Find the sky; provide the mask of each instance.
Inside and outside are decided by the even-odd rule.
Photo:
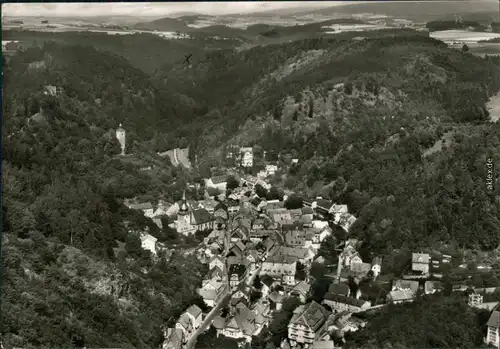
[[[168,3],[150,2],[132,3],[128,2],[104,3],[16,3],[2,4],[2,16],[81,16],[110,15],[156,16],[167,15],[182,12],[193,12],[211,15],[219,15],[237,13],[248,13],[287,8],[298,8],[302,7],[313,8],[329,7],[342,4],[341,2],[307,1],[282,1],[278,2],[264,1],[253,1],[251,2],[186,2]]]

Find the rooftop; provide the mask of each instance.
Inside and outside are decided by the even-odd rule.
[[[195,220],[196,224],[200,224],[207,223],[213,221],[213,217],[206,209],[202,208],[201,208],[193,211],[192,213]]]
[[[307,305],[303,306],[301,309],[297,308],[298,311],[294,314],[290,322],[290,325],[303,325],[310,328],[315,331],[321,327],[321,326],[326,320],[329,314],[327,310],[315,301],[313,301]]]
[[[227,175],[222,175],[220,176],[215,176],[210,178],[213,184],[219,184],[227,182]]]
[[[325,301],[331,301],[346,304],[353,305],[351,306],[361,307],[367,303],[366,301],[346,296],[338,294],[327,293],[324,297]]]
[[[423,263],[428,264],[430,261],[430,255],[425,253],[412,253],[412,263]]]
[[[488,321],[487,325],[492,327],[499,328],[500,328],[500,312],[498,311],[493,311]]]

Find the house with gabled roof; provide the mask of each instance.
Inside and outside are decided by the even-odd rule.
[[[214,307],[220,300],[225,293],[226,284],[220,281],[215,280],[204,280],[201,288],[198,289],[197,292],[203,299],[206,305],[210,307]]]
[[[227,188],[227,175],[222,175],[220,176],[214,176],[210,178],[205,181],[205,185],[208,189],[210,187],[212,188],[216,188],[223,192],[225,192]]]
[[[412,253],[412,271],[417,272],[419,272],[423,274],[429,274],[430,255],[426,253]]]
[[[393,283],[391,293],[390,291],[386,298],[388,303],[393,303],[397,304],[405,302],[413,302],[417,294],[419,289],[419,285],[418,281],[406,280],[395,280]]]
[[[229,213],[230,215],[238,213],[239,210],[240,212],[241,205],[239,201],[240,200],[236,200],[228,198],[225,202],[226,205]]]
[[[181,330],[185,338],[189,338],[194,330],[195,330],[193,324],[192,320],[186,312],[184,312],[179,318],[176,323],[175,328]]]
[[[229,267],[229,273],[230,281],[229,279],[230,287],[233,289],[237,288],[239,284],[243,282],[243,281],[246,277],[249,271],[249,270],[246,265],[240,264],[234,264]]]
[[[149,202],[139,203],[133,200],[125,200],[124,203],[129,209],[142,211],[145,216],[150,218],[153,217],[155,209],[154,208],[151,202]]]
[[[266,200],[258,197],[254,197],[254,198],[250,200],[250,207],[257,212],[261,212],[266,206],[267,204]]]
[[[248,239],[248,236],[249,232],[247,228],[241,225],[238,225],[237,227],[233,229],[230,233],[230,241],[233,243],[244,241]]]
[[[229,213],[228,208],[226,204],[222,202],[218,202],[218,203],[214,208],[214,217],[220,217],[226,220],[230,219],[229,218]]]
[[[212,257],[209,262],[209,270],[210,270],[216,267],[221,268],[219,269],[224,270],[225,268],[225,262],[222,256],[220,256],[216,255]]]
[[[177,328],[169,328],[165,331],[164,335],[165,339],[162,345],[162,349],[181,349],[183,344],[185,343],[185,340],[184,335],[182,330]]]
[[[140,233],[141,246],[144,250],[148,250],[149,251],[154,255],[157,253],[156,248],[157,238],[147,233]]]
[[[202,321],[202,310],[196,305],[192,305],[184,312],[188,315],[191,320],[193,324],[194,329],[198,329],[201,325]]]
[[[487,335],[486,333],[485,343],[488,344],[492,345],[498,348],[500,345],[500,311],[496,310],[494,310],[491,314],[489,319],[487,323]]]
[[[301,281],[298,283],[291,289],[290,294],[291,296],[295,296],[299,298],[303,304],[305,302],[309,294],[311,288],[310,284],[305,281]]]
[[[318,214],[324,216],[328,215],[333,204],[331,201],[325,199],[319,198],[312,202],[311,207],[317,215]]]
[[[288,337],[293,347],[297,344],[305,345],[309,345],[313,344],[316,333],[322,326],[325,322],[330,314],[324,307],[314,301],[311,302],[311,303],[299,306],[294,312],[288,326]]]
[[[205,192],[205,197],[210,198],[215,198],[220,196],[221,195],[221,191],[217,188],[213,187],[206,187]]]

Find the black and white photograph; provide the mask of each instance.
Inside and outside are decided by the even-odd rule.
[[[2,3],[2,100],[0,324],[0,349],[494,349],[500,346],[500,0],[408,1],[69,2]]]

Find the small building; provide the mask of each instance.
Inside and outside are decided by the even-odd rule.
[[[419,272],[423,274],[429,274],[430,255],[425,253],[412,253],[412,271],[417,272]]]
[[[251,147],[241,147],[240,150],[241,162],[241,166],[244,167],[249,168],[253,166],[253,148]]]
[[[347,311],[352,312],[358,312],[367,309],[371,307],[371,303],[367,301],[362,300],[337,294],[326,294],[323,303],[329,306],[337,312]]]
[[[169,328],[165,331],[164,335],[165,339],[163,343],[161,348],[164,349],[181,349],[184,342],[185,342],[184,337],[184,335],[182,330],[177,328]]]
[[[186,314],[188,315],[192,322],[195,329],[197,329],[201,326],[202,320],[202,310],[196,305],[192,305],[186,310]]]
[[[488,327],[486,336],[485,340],[486,344],[490,344],[496,347],[500,347],[500,335],[499,331],[500,327],[500,312],[496,310],[491,314],[487,324]]]
[[[248,269],[245,265],[241,264],[234,264],[229,267],[229,273],[230,281],[229,279],[230,287],[233,289],[237,288],[240,283],[245,279],[248,273]]]
[[[468,301],[468,305],[472,307],[476,307],[481,305],[483,302],[483,296],[480,294],[475,292],[470,294],[469,293]]]
[[[372,260],[371,269],[375,278],[379,276],[381,272],[382,258],[380,257],[376,257]]]
[[[217,267],[224,271],[225,267],[225,263],[223,257],[215,255],[216,256],[213,256],[209,262],[209,270],[213,270],[212,269]]]
[[[278,170],[278,166],[275,164],[267,164],[265,168],[265,172],[266,176],[271,176],[275,175],[275,174]]]
[[[225,192],[227,188],[227,175],[222,175],[220,176],[215,176],[210,178],[205,181],[205,186],[208,188],[216,188],[222,192]]]
[[[146,217],[152,218],[154,215],[154,209],[153,205],[149,202],[141,203],[135,203],[127,200],[123,203],[130,209],[135,210],[141,210]]]
[[[214,307],[220,300],[224,294],[225,289],[226,287],[224,283],[220,281],[216,280],[205,280],[203,283],[203,287],[199,288],[197,292],[203,299],[206,305],[210,307]]]
[[[150,251],[153,255],[156,255],[156,248],[157,238],[156,238],[149,234],[145,233],[141,233],[140,235],[141,245],[142,249]]]

